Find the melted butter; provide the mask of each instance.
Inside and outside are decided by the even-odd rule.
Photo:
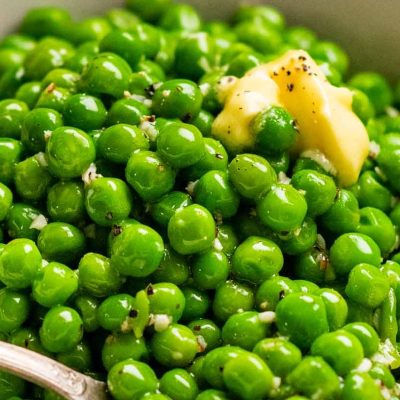
[[[243,78],[222,82],[221,99],[224,103],[224,108],[213,123],[213,135],[220,140],[231,152],[251,151],[255,145],[255,137],[250,128],[251,122],[258,113],[272,105],[284,106],[292,115],[300,131],[295,151],[299,153],[310,150],[317,150],[324,154],[336,169],[339,183],[344,186],[349,186],[357,181],[361,168],[368,154],[369,144],[367,131],[362,123],[352,110],[352,94],[350,90],[332,86],[311,57],[305,51],[293,50],[276,60],[250,70]]]

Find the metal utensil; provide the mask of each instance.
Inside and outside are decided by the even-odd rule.
[[[49,389],[69,400],[108,400],[106,384],[75,371],[49,358],[35,352],[13,345],[0,341],[0,369],[20,377],[44,388]]]

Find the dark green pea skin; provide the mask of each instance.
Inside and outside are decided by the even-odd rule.
[[[390,253],[394,248],[396,241],[396,229],[389,217],[382,211],[373,207],[365,207],[360,210],[360,223],[358,227],[357,232],[367,235],[375,241],[384,256]]]
[[[30,287],[41,267],[42,257],[35,243],[30,239],[20,239],[15,239],[7,243],[2,252],[0,258],[0,281],[8,287],[12,289],[22,289]]]
[[[40,94],[42,90],[41,82],[37,81],[33,81],[31,82],[27,82],[21,85],[18,89],[15,94],[15,98],[26,103],[31,110],[36,104]]]
[[[182,316],[182,321],[191,321],[194,319],[204,318],[210,308],[211,302],[208,292],[199,290],[197,288],[189,287],[182,288],[182,292],[185,298],[185,305],[184,310]]]
[[[9,99],[0,101],[0,123],[2,128],[0,135],[1,137],[5,137],[19,139],[21,135],[22,122],[24,118],[29,111],[27,104],[21,101],[13,99]]]
[[[140,101],[133,98],[127,97],[114,102],[109,111],[106,122],[106,126],[110,126],[118,124],[122,124],[137,125],[141,123],[143,117],[150,114],[150,110],[145,104]]]
[[[114,333],[106,338],[101,353],[103,364],[107,371],[108,371],[116,364],[129,358],[139,361],[148,359],[149,354],[144,338],[137,339],[132,333]]]
[[[50,188],[47,193],[47,210],[49,215],[53,221],[70,223],[73,224],[77,223],[84,219],[86,214],[84,202],[84,188],[82,182],[72,181],[60,181]]]
[[[74,308],[78,311],[81,316],[83,324],[84,330],[89,333],[96,331],[99,327],[97,319],[97,309],[99,304],[98,300],[94,297],[85,294],[81,294],[76,296],[74,300]]]
[[[225,75],[225,69],[219,68],[215,68],[210,71],[202,76],[199,81],[201,92],[203,96],[203,100],[202,105],[203,109],[209,112],[214,115],[218,114],[218,113],[222,108],[222,104],[218,97],[218,93],[219,87],[221,80]]]
[[[86,42],[93,41],[99,42],[104,37],[111,31],[111,27],[107,19],[102,17],[91,17],[83,20],[79,22],[74,24],[72,34],[71,40],[76,44],[81,44]]]
[[[150,151],[139,151],[139,152],[132,154],[128,161],[125,172],[125,176],[127,181],[135,190],[144,201],[154,201],[171,191],[174,186],[175,182],[176,173],[171,166],[163,161],[158,154]]]
[[[0,78],[0,99],[13,98],[18,89],[23,82],[22,81],[25,75],[25,71],[23,67],[16,67],[6,71]]]
[[[338,234],[349,232],[353,232],[356,230],[360,220],[359,207],[357,199],[352,192],[341,188],[337,193],[334,204],[322,215],[320,220],[322,225],[323,226],[333,233]]]
[[[226,321],[231,316],[239,312],[249,311],[253,309],[254,301],[254,292],[249,286],[232,281],[226,281],[217,288],[213,301],[212,307],[213,313],[218,321]]]
[[[207,319],[199,319],[189,322],[188,326],[197,337],[201,336],[204,340],[205,343],[202,345],[203,352],[208,352],[220,346],[221,344],[221,331],[219,327],[211,320]]]
[[[13,202],[13,194],[11,190],[5,185],[0,182],[0,222],[4,221],[7,216],[8,213]]]
[[[144,71],[138,71],[140,72],[135,72],[131,74],[128,90],[131,93],[141,96],[146,96],[150,93],[152,88],[155,83],[159,82],[159,78],[154,75]]]
[[[256,292],[255,300],[257,307],[260,311],[275,311],[277,305],[280,300],[286,296],[291,293],[299,292],[300,290],[296,283],[290,279],[286,277],[280,276],[274,276],[269,279],[264,281],[258,288]]]
[[[359,263],[350,272],[346,289],[347,296],[352,300],[368,308],[374,309],[380,305],[385,300],[389,293],[390,285],[386,277],[379,269],[372,265],[364,263]]]
[[[161,42],[162,32],[151,24],[140,22],[130,29],[129,32],[139,39],[142,45],[142,49],[145,57],[139,62],[135,69],[137,71],[145,70],[149,73],[149,69],[143,67],[143,65],[149,63],[154,65],[154,69],[158,69],[164,77],[164,78],[159,80],[165,80],[165,74],[160,66],[151,60],[156,57],[159,52],[161,48]]]
[[[159,24],[162,28],[168,31],[178,31],[195,32],[201,29],[201,20],[199,15],[192,5],[186,4],[173,4],[167,8],[160,19]]]
[[[91,370],[92,364],[92,356],[90,347],[84,342],[78,344],[75,348],[67,352],[57,353],[57,361],[77,371],[82,372],[87,372]]]
[[[330,331],[334,331],[338,329],[343,327],[347,319],[348,313],[348,308],[347,303],[343,296],[340,293],[333,289],[327,288],[322,288],[315,293],[320,296],[323,301],[325,305]]]
[[[192,119],[200,112],[202,101],[202,95],[198,86],[190,80],[176,79],[164,82],[161,86],[156,89],[153,98],[153,112],[158,116],[168,118],[178,118],[185,121]]]
[[[41,231],[37,239],[38,247],[42,254],[43,258],[49,261],[56,261],[68,265],[78,260],[84,252],[85,248],[85,238],[82,232],[74,226],[63,222],[53,222],[46,225]]]
[[[348,374],[344,382],[344,385],[342,391],[342,400],[361,400],[367,398],[371,400],[380,400],[383,398],[381,393],[380,388],[373,378],[367,373],[363,372],[355,372]]]
[[[15,166],[14,184],[17,192],[23,199],[33,201],[31,202],[36,202],[40,200],[45,196],[53,181],[53,179],[46,166],[43,166],[43,162],[39,156],[33,156],[22,161]]]
[[[288,336],[293,343],[303,349],[309,348],[314,340],[320,335],[329,331],[329,327],[325,304],[321,298],[311,294],[293,293],[284,297],[278,304],[276,308],[276,322],[279,332],[283,335]]]
[[[23,323],[28,319],[30,306],[28,297],[23,293],[18,292],[8,288],[4,288],[0,290],[0,333],[8,334],[16,329],[20,328]]]
[[[72,308],[61,306],[57,306],[52,308],[51,308],[45,316],[39,332],[41,341],[45,349],[51,352],[64,352],[72,350],[81,340],[83,333],[82,320],[78,313]]]
[[[140,16],[144,20],[150,22],[157,22],[159,19],[171,4],[171,0],[155,0],[149,3],[145,0],[128,0],[126,3],[126,7],[130,10],[136,15]]]
[[[334,270],[339,276],[347,276],[355,265],[365,262],[379,268],[381,261],[381,252],[375,241],[368,236],[360,233],[347,233],[338,237],[331,247],[330,250],[330,262]]]
[[[109,127],[102,132],[97,142],[96,147],[100,157],[115,163],[122,164],[126,164],[133,153],[138,150],[149,150],[149,141],[142,130],[136,126],[125,124],[118,124]]]
[[[266,338],[268,339],[263,339],[256,344],[252,350],[256,354],[264,360],[271,369],[272,372],[277,376],[284,378],[301,362],[302,354],[298,347],[297,347],[292,343],[282,338]]]
[[[54,130],[47,142],[46,148],[46,152],[49,168],[51,174],[60,178],[72,178],[81,176],[95,159],[95,147],[91,138],[83,131],[77,128],[61,127]]]
[[[15,167],[22,157],[23,151],[22,143],[21,142],[11,138],[0,138],[0,181],[6,185],[10,185],[13,181]]]
[[[249,400],[266,397],[270,392],[273,386],[273,375],[271,371],[264,361],[257,355],[249,352],[245,352],[234,359],[228,361],[224,367],[223,372],[223,379],[225,384],[229,390],[240,397],[245,400]]]
[[[8,341],[10,343],[44,355],[49,356],[48,352],[44,349],[40,342],[39,336],[36,330],[31,328],[20,328],[13,331],[10,335]]]
[[[76,273],[65,265],[55,262],[51,262],[40,270],[32,285],[32,294],[35,301],[45,307],[50,307],[64,304],[78,289],[78,277]]]
[[[231,75],[240,78],[244,76],[246,72],[256,67],[261,64],[262,60],[262,56],[261,56],[256,53],[243,53],[235,57],[230,63],[227,71],[227,75]]]
[[[242,4],[240,6],[235,14],[235,22],[250,21],[257,24],[260,23],[266,24],[280,31],[285,28],[285,18],[283,14],[276,8],[272,6],[266,5],[256,5]]]
[[[359,322],[365,323],[373,326],[375,322],[374,321],[374,310],[373,310],[362,305],[347,298],[348,310],[348,316],[347,321],[348,323]]]
[[[217,225],[216,245],[219,251],[222,251],[227,257],[231,257],[239,243],[238,237],[233,226],[228,224]]]
[[[21,203],[14,203],[11,207],[8,213],[6,221],[7,233],[11,239],[22,238],[30,239],[35,241],[39,234],[39,230],[35,228],[31,228],[31,225],[34,220],[41,215],[41,212],[35,208],[27,204]]]
[[[146,277],[155,271],[159,266],[163,257],[164,247],[163,241],[160,235],[155,230],[145,225],[138,224],[129,226],[119,235],[114,240],[111,247],[111,265],[123,275],[137,277]]]
[[[21,138],[22,142],[29,152],[34,153],[45,151],[46,145],[46,132],[51,132],[60,127],[63,126],[63,119],[60,113],[55,110],[47,108],[37,108],[30,111],[25,117],[22,125]]]
[[[141,399],[143,395],[149,392],[151,393],[156,391],[158,386],[158,380],[153,370],[147,364],[131,359],[127,359],[114,365],[108,373],[107,384],[112,395],[117,400],[137,400]]]
[[[311,398],[317,396],[321,398],[335,398],[340,392],[340,384],[339,379],[334,370],[320,357],[306,356],[300,363],[289,375],[287,379],[288,383],[292,385],[298,392],[302,393]]]
[[[388,366],[378,363],[374,363],[371,368],[368,372],[370,376],[374,379],[378,379],[389,389],[393,389],[396,383],[394,376],[393,376],[391,371]]]
[[[86,68],[83,72],[79,85],[81,90],[93,95],[109,95],[120,99],[128,88],[130,75],[131,75],[132,71],[128,63],[123,59],[117,55],[112,53],[100,53],[91,60]]]
[[[289,232],[301,226],[307,212],[307,205],[306,201],[299,191],[288,185],[279,184],[271,188],[271,189],[257,204],[257,214],[262,223],[276,232],[280,232],[284,231]]]
[[[18,399],[20,398],[16,396],[24,396],[27,392],[27,383],[23,379],[11,374],[6,372],[0,371],[0,392],[2,395],[2,399],[7,400],[12,399],[14,395]]]
[[[77,82],[79,81],[80,75],[73,71],[63,68],[57,68],[52,70],[43,78],[42,83],[42,88],[45,89],[50,85],[67,89],[72,93],[76,91]]]
[[[55,110],[61,113],[63,110],[66,102],[71,95],[71,92],[67,89],[61,87],[57,87],[51,84],[43,90],[40,95],[35,106],[37,108],[47,108]]]
[[[168,226],[169,221],[176,211],[180,209],[188,206],[192,204],[192,200],[189,194],[183,192],[177,191],[172,191],[162,197],[156,202],[151,205],[150,213],[152,217],[160,226],[164,227]]]
[[[190,373],[183,369],[177,368],[164,373],[160,380],[160,384],[159,388],[160,392],[168,396],[172,399],[181,400],[195,400],[199,391],[198,385]]]
[[[309,250],[303,253],[298,255],[294,260],[293,265],[294,276],[298,279],[305,280],[315,283],[319,285],[328,280],[329,280],[330,276],[329,275],[332,269],[329,263],[328,255],[326,251],[314,247]]]
[[[156,332],[153,336],[151,342],[151,349],[154,357],[159,364],[168,367],[184,367],[189,365],[194,359],[198,350],[198,345],[196,337],[190,329],[184,325],[172,324],[165,330],[161,332]]]
[[[209,171],[203,175],[195,185],[194,194],[194,200],[209,210],[214,215],[217,220],[219,219],[230,218],[236,214],[240,203],[240,196],[237,194],[229,180],[228,174],[223,171]]]
[[[200,110],[199,114],[193,119],[192,118],[191,123],[199,129],[204,137],[210,137],[212,134],[212,126],[215,118],[212,114],[205,110]]]

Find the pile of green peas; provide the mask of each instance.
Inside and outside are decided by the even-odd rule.
[[[399,376],[400,268],[399,237],[400,215],[400,114],[400,85],[393,89],[379,73],[363,72],[348,76],[348,55],[334,42],[322,41],[306,27],[287,27],[281,13],[269,6],[241,6],[230,22],[204,21],[190,5],[163,0],[127,0],[126,8],[113,8],[104,15],[75,22],[63,8],[51,7],[33,9],[26,14],[17,32],[0,40],[0,339],[53,358],[76,370],[107,382],[111,396],[117,400],[308,400],[399,400]],[[343,189],[317,159],[290,154],[298,136],[290,113],[274,105],[257,115],[251,127],[257,141],[253,153],[231,154],[211,134],[213,120],[222,107],[218,99],[218,83],[224,75],[243,76],[248,70],[293,48],[308,50],[332,84],[353,89],[353,109],[366,126],[372,145],[357,184]],[[0,400],[34,399],[57,400],[61,397],[0,371]]]

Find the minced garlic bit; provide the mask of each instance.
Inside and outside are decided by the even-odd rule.
[[[46,218],[43,214],[39,214],[32,222],[29,227],[31,229],[42,230],[48,223],[47,219]]]
[[[93,163],[91,163],[87,170],[82,174],[82,181],[83,181],[85,185],[89,185],[91,182],[100,177],[102,177],[102,175],[97,173],[97,169],[95,164]]]

